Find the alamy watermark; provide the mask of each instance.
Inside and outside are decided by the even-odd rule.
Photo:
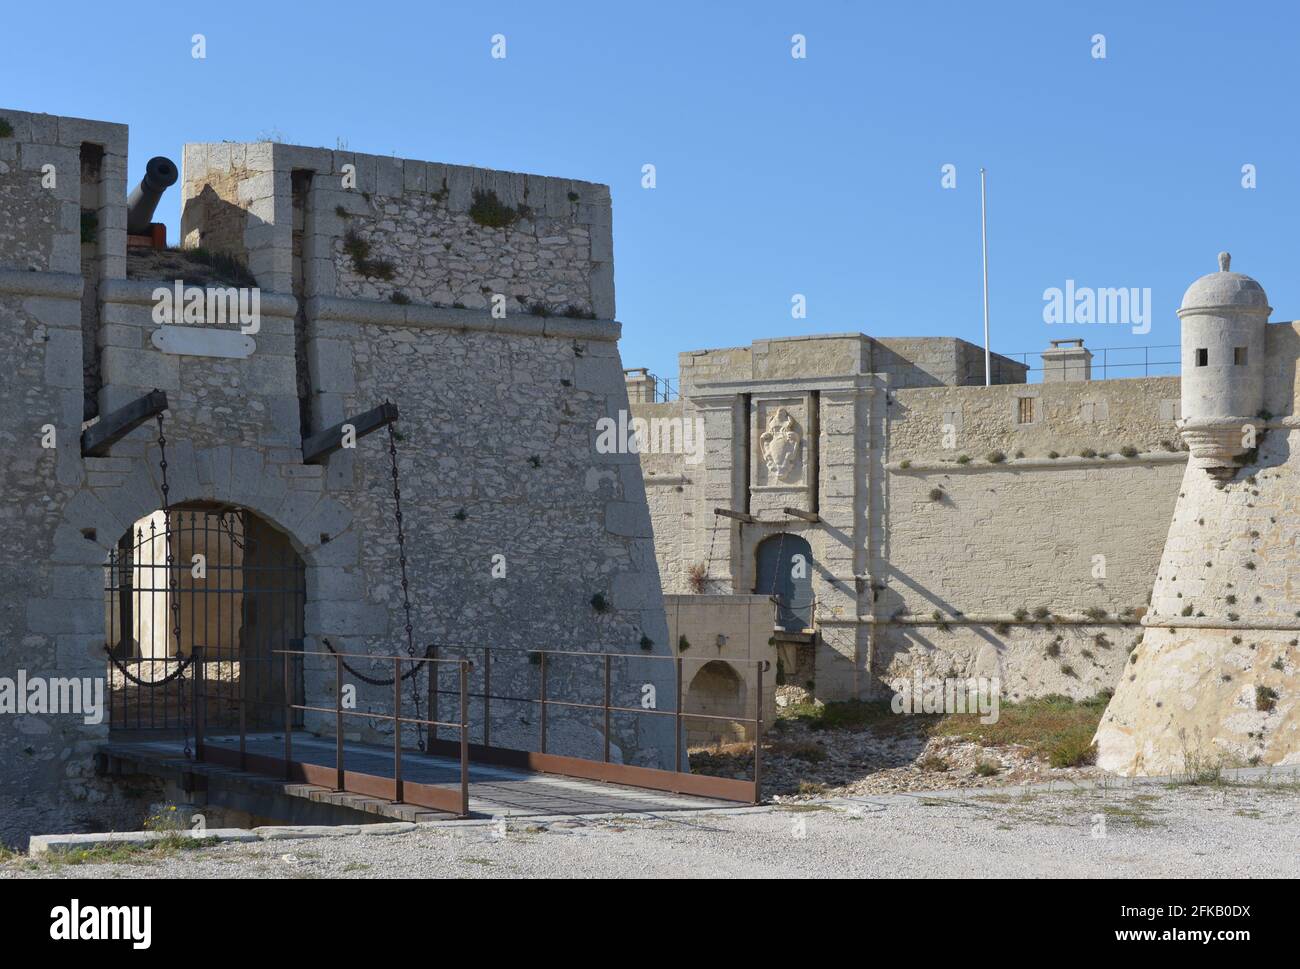
[[[687,464],[698,464],[703,460],[705,443],[704,419],[699,417],[643,418],[630,416],[626,410],[620,410],[617,421],[610,417],[602,417],[597,422],[596,451],[602,454],[621,453],[644,453],[683,454]]]
[[[898,679],[889,684],[894,694],[890,708],[897,714],[979,714],[981,724],[995,724],[999,719],[1001,683],[999,678],[967,677],[922,677],[919,671],[910,679]]]
[[[19,669],[16,677],[0,677],[0,714],[27,715],[81,715],[85,725],[96,725],[102,723],[104,718],[104,677],[56,677],[28,676],[27,670]]]
[[[1051,286],[1043,291],[1043,321],[1048,324],[1089,324],[1093,323],[1132,326],[1133,334],[1142,335],[1151,331],[1151,288],[1104,288],[1078,287],[1073,279],[1067,279],[1064,289]]]
[[[157,287],[150,293],[154,303],[152,320],[159,325],[174,325],[179,322],[192,325],[224,326],[228,323],[238,323],[241,334],[254,335],[260,331],[260,287],[222,287],[206,288],[186,285],[180,280],[176,280],[173,287]]]
[[[150,948],[151,936],[152,906],[135,905],[107,906],[83,905],[74,897],[67,906],[56,906],[50,910],[51,923],[49,933],[51,939],[57,941],[128,941],[136,951]]]

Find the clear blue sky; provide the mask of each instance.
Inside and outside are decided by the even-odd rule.
[[[11,4],[6,11],[0,106],[129,123],[132,180],[154,153],[177,157],[184,141],[280,139],[364,151],[600,181],[613,188],[617,293],[625,364],[675,377],[680,350],[747,344],[757,337],[860,330],[873,335],[952,335],[982,341],[978,168],[988,168],[993,349],[1036,352],[1051,338],[1082,336],[1094,347],[1177,343],[1176,307],[1185,287],[1228,248],[1238,269],[1264,283],[1279,321],[1300,316],[1297,74],[1293,56],[1300,15],[1285,3],[861,3],[857,2],[455,3],[230,3],[218,5]],[[1116,326],[1047,326],[1042,320],[1043,290],[1070,280],[1092,287],[1151,287],[1155,318],[1145,337]],[[179,195],[172,193],[162,213],[175,236]],[[807,59],[790,58],[790,36],[807,35]],[[940,168],[957,165],[957,190],[940,189]],[[494,33],[508,37],[505,61],[488,56]],[[207,35],[207,59],[189,56],[193,33]],[[639,187],[644,163],[657,165],[658,188]],[[1258,188],[1241,188],[1241,166],[1257,165]],[[808,297],[807,319],[790,318],[794,293]],[[1106,35],[1107,59],[1090,56],[1094,33]]]

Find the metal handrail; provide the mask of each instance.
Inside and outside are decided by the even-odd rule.
[[[728,660],[755,666],[754,716],[727,716],[686,712],[683,708],[683,671],[685,661],[708,663],[711,658],[620,653],[441,644],[429,644],[430,655],[422,657],[324,652],[314,650],[274,649],[271,654],[284,656],[284,703],[247,697],[241,693],[238,699],[240,728],[238,766],[248,770],[246,706],[282,706],[285,720],[283,772],[290,781],[295,768],[307,768],[293,761],[292,722],[295,711],[335,715],[335,741],[334,790],[347,791],[348,775],[344,766],[344,717],[359,717],[393,722],[394,804],[403,802],[401,725],[407,723],[458,730],[461,788],[458,809],[461,816],[468,815],[470,734],[469,699],[483,701],[483,749],[513,755],[527,752],[491,745],[491,700],[540,705],[540,754],[547,755],[547,711],[556,707],[603,711],[603,759],[600,767],[580,767],[596,773],[578,775],[636,784],[638,778],[623,780],[619,771],[638,770],[651,786],[664,783],[647,776],[664,772],[610,763],[612,713],[672,717],[674,722],[675,756],[673,773],[681,775],[683,722],[692,719],[738,723],[755,728],[752,801],[761,802],[763,718],[763,674],[771,668],[770,660]],[[672,661],[676,678],[675,704],[672,711],[612,704],[612,659]],[[393,714],[343,709],[340,685],[344,682],[345,658],[393,662]],[[604,701],[597,704],[555,698],[548,694],[547,657],[571,656],[602,660]],[[401,664],[418,662],[454,667],[459,671],[459,688],[443,690],[434,678],[429,691],[431,706],[429,719],[401,715]],[[540,694],[536,697],[508,697],[491,694],[492,657],[494,653],[538,655],[541,669]],[[310,656],[334,657],[337,699],[333,708],[294,702],[293,658],[305,663]],[[196,647],[194,683],[196,758],[201,763],[209,754],[204,741],[207,699],[204,647]],[[477,665],[468,658],[444,659],[432,654],[439,648],[483,651],[483,693],[470,693],[469,674]],[[437,697],[449,695],[459,697],[459,721],[438,719]],[[729,779],[700,778],[721,787],[733,786],[719,796],[735,796],[735,785],[743,784],[749,797],[748,783]],[[430,729],[428,750],[443,744]]]
[[[483,748],[492,748],[490,701],[525,702],[539,707],[539,753],[547,754],[547,709],[552,706],[603,711],[603,764],[610,764],[611,731],[610,714],[615,713],[673,717],[675,745],[674,771],[680,771],[682,760],[682,720],[714,720],[753,725],[754,733],[753,801],[760,804],[762,767],[761,753],[763,732],[762,687],[763,675],[772,666],[768,660],[727,660],[755,665],[754,717],[699,714],[683,711],[683,670],[685,661],[705,663],[713,661],[708,658],[585,651],[440,644],[428,644],[431,651],[441,648],[483,651],[484,693],[467,695],[483,701]],[[611,660],[616,658],[667,661],[674,663],[676,683],[674,709],[670,711],[638,707],[630,708],[611,704]],[[554,699],[548,695],[547,656],[575,656],[603,660],[604,673],[603,702],[596,704]],[[494,652],[517,654],[540,655],[540,687],[538,696],[522,698],[500,696],[491,693],[492,656]],[[440,690],[435,683],[430,692],[435,714],[438,696],[457,692]]]
[[[1150,352],[1156,350],[1181,350],[1181,344],[1166,344],[1164,345],[1142,345],[1126,347],[1082,347],[1094,354],[1093,369],[1098,366],[1095,359],[1097,354],[1101,355],[1100,367],[1102,372],[1102,379],[1105,379],[1109,369],[1144,368],[1144,376],[1150,376],[1150,367],[1173,366],[1181,366],[1181,359],[1165,360],[1150,360]],[[1026,367],[1028,373],[1045,372],[1048,368],[1042,365],[1035,367],[1029,365],[1029,357],[1033,356],[1040,357],[1043,350],[999,354]],[[1110,363],[1108,353],[1134,353],[1142,350],[1143,360],[1139,362],[1127,363]],[[1068,364],[1061,365],[1068,369]]]
[[[344,763],[344,743],[343,718],[349,716],[389,721],[394,724],[393,751],[394,762],[393,803],[403,803],[405,794],[402,766],[401,724],[407,724],[458,729],[460,738],[460,783],[459,816],[466,817],[469,813],[469,754],[468,675],[474,664],[468,660],[437,660],[430,657],[339,653],[317,651],[276,649],[270,653],[284,656],[284,752],[283,767],[286,780],[292,780],[295,764],[292,751],[293,712],[333,713],[335,717],[335,792],[347,791],[347,774]],[[401,716],[401,666],[403,662],[427,662],[457,666],[460,673],[460,721],[456,722]],[[394,714],[344,709],[342,703],[343,662],[344,657],[375,660],[391,660],[394,668]],[[334,656],[336,704],[330,708],[294,702],[291,669],[292,657]],[[195,729],[195,760],[202,763],[206,757],[203,729],[206,717],[207,692],[204,647],[194,647],[196,672],[194,679]],[[246,705],[280,705],[266,701],[246,698],[241,690],[239,697],[239,768],[248,769]]]

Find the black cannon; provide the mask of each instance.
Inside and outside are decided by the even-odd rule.
[[[149,235],[154,213],[164,191],[178,181],[178,169],[171,160],[163,156],[157,156],[150,159],[146,167],[146,172],[140,183],[131,193],[128,199],[127,222],[127,230],[130,235]]]

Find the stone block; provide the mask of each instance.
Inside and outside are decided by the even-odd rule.
[[[44,376],[47,386],[69,389],[81,388],[83,384],[82,371],[82,343],[81,334],[78,330],[50,329],[47,333],[47,341],[45,345]]]
[[[307,353],[314,388],[321,393],[356,394],[356,383],[352,345],[341,341],[318,339],[308,341]]]
[[[89,600],[73,600],[65,598],[28,599],[26,617],[28,630],[34,633],[51,634],[102,634],[104,622],[102,598],[97,596]]]
[[[353,601],[343,602],[322,600],[306,603],[305,618],[307,628],[316,631],[325,636],[387,636],[390,630],[390,616],[386,607],[370,603]]]
[[[626,379],[619,361],[616,357],[596,357],[585,355],[574,360],[574,373],[575,385],[578,390],[613,396],[617,400],[621,399],[624,406],[626,401]]]
[[[375,174],[375,187],[374,191],[377,195],[387,197],[400,197],[404,190],[404,177],[402,161],[391,157],[371,156]]]
[[[612,229],[608,226],[593,226],[590,238],[590,257],[593,262],[613,262],[613,242]]]
[[[623,536],[648,538],[652,536],[650,521],[645,504],[635,504],[628,502],[607,502],[605,506],[605,530],[611,534]]]
[[[102,372],[105,383],[118,384],[136,388],[180,391],[180,358],[151,349],[138,350],[116,347],[106,347],[101,356]]]
[[[613,263],[609,261],[593,265],[590,278],[592,310],[598,319],[616,319],[616,312]]]
[[[409,192],[425,192],[427,188],[427,168],[426,163],[412,160],[407,160],[402,163],[403,181],[403,190]]]

